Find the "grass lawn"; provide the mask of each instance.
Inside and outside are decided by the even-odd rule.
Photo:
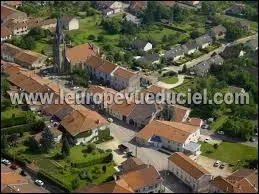
[[[50,44],[50,38],[48,39],[44,39],[37,41],[36,42],[36,47],[32,50],[39,53],[43,53],[41,52],[43,51],[45,55],[52,56],[52,44]]]
[[[219,130],[226,120],[227,120],[228,116],[224,115],[222,115],[222,116],[216,119],[211,125],[211,129],[216,131]]]
[[[201,147],[202,155],[228,163],[232,165],[236,165],[238,161],[238,160],[242,161],[250,159],[257,159],[258,157],[258,149],[253,147],[248,146],[238,143],[224,142],[220,143],[217,149],[213,149],[213,145],[207,143],[201,142],[200,141]]]
[[[15,117],[20,117],[25,116],[25,115],[27,111],[24,111],[17,108],[9,107],[5,110],[6,111],[1,112],[1,120],[10,119],[14,113]]]
[[[160,81],[168,84],[174,84],[178,82],[178,78],[176,77],[163,77],[163,79],[162,77]]]
[[[179,86],[172,89],[174,92],[179,93],[185,93],[187,94],[189,87],[191,90],[191,88],[195,83],[195,79],[189,79],[185,78],[183,84]]]

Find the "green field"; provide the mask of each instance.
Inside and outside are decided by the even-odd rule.
[[[258,149],[253,147],[248,146],[238,143],[224,142],[220,143],[217,149],[214,149],[213,145],[207,143],[201,142],[200,141],[201,147],[202,155],[218,160],[228,163],[232,165],[236,165],[239,161],[243,161],[247,160],[258,159]]]
[[[176,77],[163,77],[163,79],[162,77],[160,81],[168,84],[174,84],[178,82],[178,78]]]

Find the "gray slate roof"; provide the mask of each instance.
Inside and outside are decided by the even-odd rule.
[[[201,46],[207,43],[211,43],[212,42],[212,38],[207,34],[202,36],[201,36],[195,39],[195,40],[197,44],[197,45]]]
[[[226,33],[226,29],[223,25],[220,25],[216,26],[210,29],[211,32],[217,35],[219,35],[221,33]]]
[[[152,63],[158,60],[159,60],[159,55],[157,53],[153,53],[142,57],[138,59],[139,62],[147,64],[148,63]]]
[[[183,55],[185,52],[185,50],[183,46],[179,45],[175,46],[177,47],[172,48],[169,50],[165,52],[165,58],[167,59],[171,59],[176,57],[179,56]]]
[[[192,41],[188,41],[185,45],[184,43],[183,47],[185,51],[186,52],[187,52],[193,49],[198,48],[198,45],[195,40],[190,40]]]
[[[133,41],[132,46],[132,48],[137,49],[144,49],[144,48],[148,42],[147,41],[136,39],[138,40]]]

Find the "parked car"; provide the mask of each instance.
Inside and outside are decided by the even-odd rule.
[[[223,163],[218,167],[221,169],[223,169],[225,166],[225,164]]]
[[[12,163],[10,167],[11,169],[15,170],[19,167],[14,163]]]
[[[220,135],[224,135],[224,131],[218,131],[217,133]]]
[[[6,159],[2,159],[1,162],[6,165],[10,165],[12,163],[10,161]]]
[[[220,166],[221,162],[219,160],[215,161],[215,162],[213,166],[216,167]]]
[[[29,174],[24,170],[22,170],[20,174],[23,176],[27,176]]]
[[[113,122],[113,119],[111,118],[106,119],[111,123]]]
[[[37,184],[39,186],[43,186],[44,184],[44,182],[40,180],[35,180],[35,184]]]

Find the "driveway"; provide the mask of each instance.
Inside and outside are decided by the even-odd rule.
[[[219,167],[213,167],[213,165],[216,160],[203,156],[200,155],[197,159],[196,163],[197,162],[199,164],[214,176],[219,176],[219,175],[223,177],[226,177],[232,174],[232,169],[226,165],[224,169],[220,169]]]

